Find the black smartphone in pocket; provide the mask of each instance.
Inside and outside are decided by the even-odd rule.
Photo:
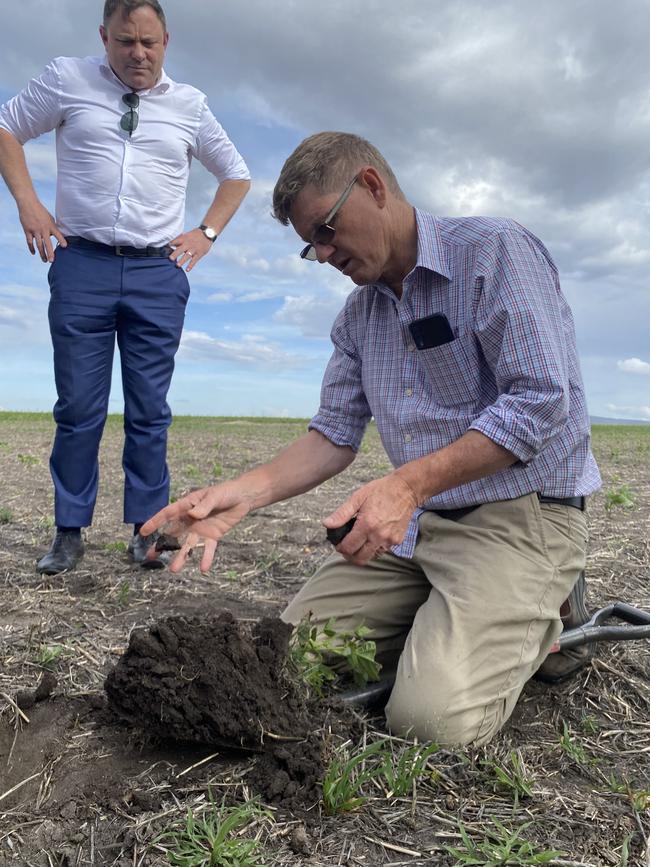
[[[408,326],[416,346],[418,350],[433,348],[453,341],[455,338],[450,324],[446,316],[442,313],[436,313],[427,317],[413,321]]]

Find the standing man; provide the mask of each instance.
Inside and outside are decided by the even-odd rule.
[[[563,624],[576,626],[584,615],[585,499],[601,482],[590,448],[589,420],[578,362],[572,316],[560,288],[557,270],[541,241],[511,219],[439,218],[410,206],[384,157],[368,141],[347,133],[321,133],[306,139],[286,161],[274,191],[274,214],[284,225],[290,222],[305,244],[301,258],[331,264],[357,284],[331,330],[334,350],[322,383],[320,408],[307,433],[269,462],[232,481],[191,493],[145,524],[145,534],[171,521],[170,532],[186,536],[171,569],[181,568],[190,550],[203,538],[202,569],[210,567],[219,538],[251,511],[308,490],[345,469],[354,458],[372,416],[395,470],[355,490],[324,522],[329,529],[357,520],[334,554],[303,587],[282,615],[293,625],[309,614],[318,626],[333,618],[344,631],[363,623],[372,630],[380,661],[397,666],[395,684],[385,714],[393,731],[449,745],[487,742],[509,717],[526,681],[537,671],[550,681],[572,674],[588,657],[581,653],[547,655]]]
[[[169,475],[166,460],[167,429],[172,417],[166,400],[190,289],[186,275],[210,249],[239,206],[250,185],[248,167],[209,109],[205,94],[190,86],[172,81],[162,69],[169,37],[164,12],[157,0],[106,0],[100,31],[105,57],[57,58],[28,87],[0,108],[0,170],[17,204],[29,251],[49,263],[50,304],[49,316],[58,399],[53,411],[57,427],[50,465],[55,491],[56,534],[49,552],[38,562],[37,571],[50,575],[73,568],[84,554],[80,528],[90,525],[98,489],[98,450],[107,412],[115,339],[119,345],[125,406],[123,466],[125,474],[124,521],[135,525],[129,550],[135,562],[144,563],[147,544],[137,532],[145,520],[168,503]],[[24,158],[23,143],[56,128],[57,170],[56,220],[49,214],[36,195]],[[183,233],[186,188],[192,158],[198,159],[218,180],[218,190],[200,226]],[[60,244],[54,252],[52,237]]]

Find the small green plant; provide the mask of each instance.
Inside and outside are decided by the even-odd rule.
[[[248,801],[239,806],[228,808],[223,803],[217,808],[210,793],[210,809],[198,817],[189,808],[184,824],[174,829],[164,832],[157,838],[157,842],[163,842],[168,846],[167,855],[170,864],[174,867],[253,867],[261,864],[260,842],[255,839],[246,839],[241,836],[242,830],[251,822],[269,814],[261,809],[255,801]]]
[[[365,686],[368,682],[378,680],[381,666],[375,659],[376,644],[367,637],[372,631],[361,623],[354,631],[336,631],[333,617],[320,629],[307,618],[300,622],[294,631],[290,644],[289,658],[307,685],[318,695],[322,695],[326,685],[336,680],[337,674],[329,662],[335,657],[344,660],[358,686]]]
[[[398,756],[389,749],[380,768],[380,773],[384,780],[388,789],[387,797],[401,797],[412,791],[414,782],[423,774],[429,757],[440,749],[438,745],[433,743],[426,746],[416,744],[405,748]]]
[[[185,471],[185,475],[189,478],[195,480],[202,480],[202,474],[200,468],[195,465],[191,464],[186,467]]]
[[[494,818],[492,828],[488,829],[484,839],[476,842],[471,839],[462,823],[458,825],[464,848],[445,847],[448,853],[455,858],[454,865],[477,865],[477,867],[499,867],[499,865],[513,865],[513,867],[532,867],[554,861],[564,853],[557,850],[539,850],[521,835],[532,823],[528,822],[517,829],[510,831]]]
[[[580,724],[583,731],[587,734],[596,734],[599,730],[600,727],[597,718],[592,714],[583,714],[581,718]]]
[[[24,465],[31,466],[40,464],[40,459],[37,457],[29,454],[19,453],[17,456],[19,461]]]
[[[230,569],[225,571],[225,576],[226,580],[232,582],[236,581],[239,573],[236,569]]]
[[[573,761],[577,764],[582,766],[588,764],[589,760],[586,752],[583,746],[574,739],[567,723],[563,721],[563,733],[560,737],[559,741],[559,745],[562,751]]]
[[[45,515],[40,518],[38,522],[39,527],[49,530],[53,529],[55,525],[55,518],[51,515]]]
[[[326,771],[322,786],[323,791],[322,800],[326,814],[331,815],[355,810],[366,802],[367,797],[360,792],[365,783],[382,775],[384,765],[373,762],[365,766],[368,759],[376,758],[378,753],[384,752],[384,745],[380,740],[358,752],[351,755],[344,749],[340,749],[332,759]]]
[[[489,760],[482,763],[494,776],[494,782],[495,788],[512,793],[513,807],[515,811],[518,807],[520,798],[530,798],[533,794],[532,789],[533,779],[527,775],[526,769],[520,755],[513,749],[509,755],[507,762],[501,766],[497,762]]]
[[[13,518],[13,513],[9,508],[5,507],[0,507],[0,524],[8,524],[12,522]]]
[[[66,646],[62,645],[56,645],[48,646],[42,645],[39,650],[36,660],[38,664],[44,668],[53,668],[60,658],[70,652]]]
[[[646,789],[635,789],[629,781],[625,779],[619,781],[613,773],[609,778],[609,787],[612,792],[618,794],[623,794],[627,796],[634,811],[638,813],[650,808],[650,790]]]
[[[128,550],[128,546],[126,542],[122,540],[118,540],[109,542],[104,545],[104,550],[109,553],[124,553]]]
[[[625,837],[621,845],[621,859],[619,863],[619,867],[628,867],[629,861],[630,848],[630,844],[635,834],[630,834]]]
[[[213,478],[219,478],[223,473],[223,468],[220,462],[214,462],[212,469],[212,474]]]
[[[118,602],[120,606],[125,607],[128,603],[130,597],[131,587],[129,581],[125,580],[121,582],[118,593]]]
[[[610,512],[614,507],[633,508],[635,501],[634,496],[627,485],[624,484],[617,488],[610,488],[605,493],[605,509]]]

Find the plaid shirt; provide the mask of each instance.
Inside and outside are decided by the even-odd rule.
[[[536,491],[551,497],[585,496],[600,487],[600,474],[590,449],[590,427],[576,347],[573,317],[560,288],[557,270],[542,242],[513,220],[484,218],[437,218],[416,209],[418,249],[416,266],[405,279],[400,300],[385,284],[356,287],[338,316],[331,332],[334,349],[322,382],[320,410],[309,424],[335,444],[358,450],[368,421],[374,417],[386,452],[395,468],[456,441],[469,429],[477,430],[515,455],[519,462],[490,476],[448,490],[427,500],[424,509],[448,509],[514,498]],[[446,314],[456,339],[432,349],[416,350],[408,324],[436,312]],[[404,542],[392,550],[400,556],[411,558],[417,541],[417,520],[423,508],[413,514]]]

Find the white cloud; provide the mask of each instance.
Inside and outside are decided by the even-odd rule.
[[[606,406],[608,412],[614,413],[616,417],[622,417],[645,420],[650,418],[650,406],[646,405],[636,406],[622,406],[609,403]]]
[[[646,362],[639,358],[634,357],[621,361],[617,361],[617,366],[620,371],[631,373],[646,375],[650,375],[650,363]]]
[[[22,315],[12,308],[0,305],[0,326],[4,325],[23,329],[27,329],[29,326],[29,321],[27,317]]]
[[[289,370],[302,368],[306,362],[305,357],[286,352],[281,346],[267,341],[260,335],[243,335],[240,341],[225,341],[212,337],[205,332],[187,331],[183,333],[180,350],[182,355],[190,359],[206,361],[227,361],[262,370]]]

